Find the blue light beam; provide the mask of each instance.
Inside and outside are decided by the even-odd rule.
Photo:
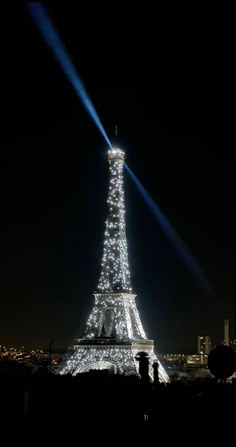
[[[84,106],[98,128],[109,146],[112,150],[112,145],[99,118],[94,106],[86,90],[84,85],[77,72],[63,43],[46,11],[46,10],[40,2],[32,2],[26,1],[25,5],[29,13],[44,39],[53,52],[54,55],[68,79],[74,88]]]
[[[140,193],[144,201],[158,222],[161,228],[166,236],[173,246],[175,250],[178,255],[184,262],[195,279],[204,289],[208,294],[213,295],[213,289],[212,287],[198,263],[186,245],[182,240],[168,220],[164,214],[145,189],[130,168],[125,163],[125,168],[127,172],[133,181]]]

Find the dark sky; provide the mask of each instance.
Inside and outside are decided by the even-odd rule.
[[[219,343],[223,335],[223,318],[232,318],[232,332],[235,318],[235,187],[235,157],[232,62],[229,32],[204,20],[201,11],[187,12],[188,21],[181,11],[160,11],[156,16],[152,10],[126,11],[121,9],[108,11],[107,19],[96,11],[86,14],[75,6],[62,4],[48,9],[85,84],[108,134],[113,139],[115,123],[119,125],[119,144],[127,152],[127,162],[161,208],[194,254],[216,290],[215,297],[208,296],[191,276],[168,242],[129,178],[125,177],[128,247],[133,286],[138,296],[137,303],[145,329],[150,338],[155,338],[159,351],[195,351],[198,334],[209,334]],[[46,346],[51,338],[55,337],[55,347],[70,346],[74,337],[81,335],[93,303],[92,293],[97,285],[103,240],[108,173],[106,157],[106,144],[21,4],[13,4],[1,10],[1,135],[1,219],[0,344],[34,346]]]

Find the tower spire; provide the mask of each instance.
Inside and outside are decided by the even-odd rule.
[[[107,292],[132,292],[128,257],[125,222],[124,188],[123,190],[123,166],[125,158],[125,152],[119,149],[108,150],[108,156],[110,175],[108,198],[107,202],[108,206],[108,215],[105,226],[105,235],[100,277],[97,290],[102,293]]]

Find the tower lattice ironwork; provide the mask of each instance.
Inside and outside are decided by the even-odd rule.
[[[152,376],[152,363],[158,360],[160,380],[166,382],[170,379],[154,353],[154,342],[146,337],[135,302],[136,295],[132,291],[129,266],[125,222],[125,212],[123,178],[123,166],[125,158],[125,153],[119,149],[108,150],[108,156],[110,175],[108,198],[108,215],[105,227],[105,234],[100,278],[96,292],[94,293],[95,303],[88,320],[83,338],[76,340],[74,347],[74,353],[62,370],[62,374],[71,373],[75,375],[92,369],[112,369],[116,372],[125,373],[138,373],[138,363],[136,359],[138,352],[142,351],[148,354],[150,361],[150,376]]]

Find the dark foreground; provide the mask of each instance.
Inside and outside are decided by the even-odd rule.
[[[6,419],[78,420],[127,420],[148,421],[176,419],[180,420],[213,419],[234,419],[233,405],[236,400],[236,384],[218,384],[213,381],[188,384],[177,382],[166,385],[143,383],[138,377],[132,376],[128,377],[109,375],[104,372],[82,374],[76,377],[49,375],[38,375],[27,377],[0,377],[0,393],[1,397],[0,414],[1,420]]]

